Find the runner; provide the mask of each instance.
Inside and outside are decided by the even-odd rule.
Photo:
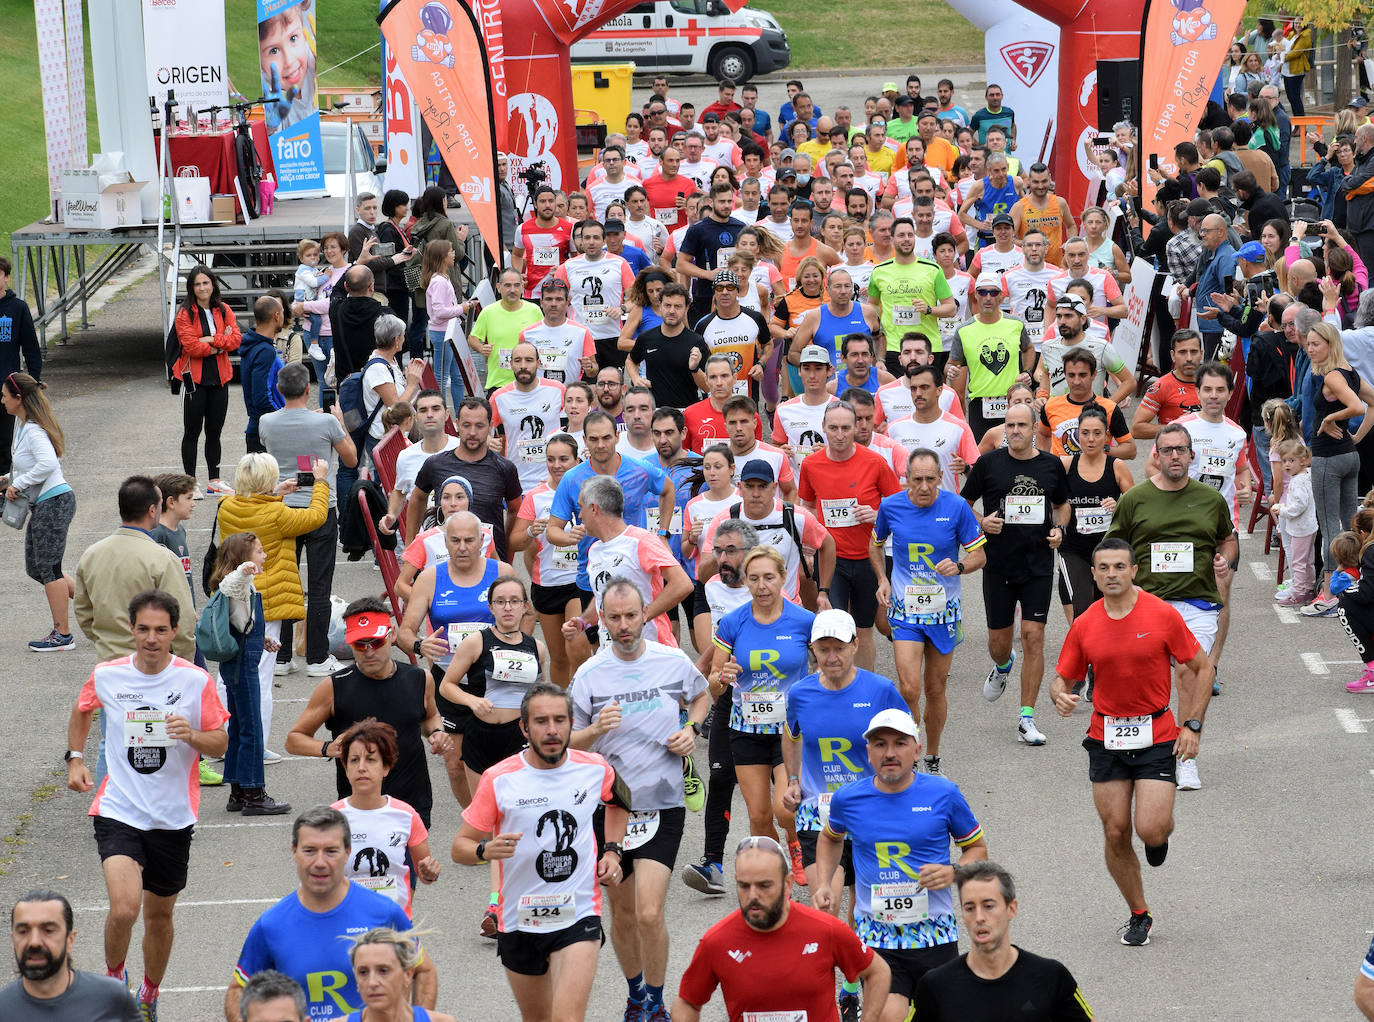
[[[1086,298],[1089,317],[1093,324],[1104,331],[1108,326],[1108,319],[1121,320],[1127,315],[1126,303],[1115,277],[1106,270],[1092,266],[1088,242],[1082,236],[1074,236],[1065,242],[1063,248],[1063,271],[1051,281],[1051,301],[1063,293],[1076,281],[1086,281],[1091,287],[1091,295]]]
[[[1049,398],[1041,410],[1037,427],[1037,446],[1059,456],[1078,453],[1081,448],[1078,436],[1081,413],[1089,407],[1099,407],[1107,417],[1110,441],[1115,456],[1127,462],[1136,456],[1136,445],[1129,426],[1114,400],[1096,395],[1093,391],[1093,382],[1097,372],[1097,359],[1091,350],[1080,347],[1070,349],[1062,355],[1061,370],[1066,386],[1066,393]],[[1047,359],[1042,359],[1040,370],[1045,367]]]
[[[915,772],[921,748],[918,728],[909,713],[888,708],[874,715],[865,730],[866,752],[874,776],[848,785],[832,796],[829,819],[818,839],[817,866],[820,876],[832,876],[840,861],[845,836],[852,844],[856,884],[855,929],[860,939],[887,962],[892,974],[890,992],[880,1009],[869,1003],[868,1018],[899,1022],[910,1014],[910,1001],[922,976],[936,966],[958,958],[958,926],[953,900],[954,867],[949,861],[950,841],[962,850],[959,864],[987,858],[987,846],[983,831],[960,790],[946,778]],[[831,891],[824,887],[812,891],[813,905],[824,912],[832,909]]]
[[[416,1007],[410,1003],[415,973],[420,961],[419,949],[414,940],[388,927],[377,927],[356,936],[349,951],[349,958],[363,1007],[361,1011],[348,1015],[346,1022],[448,1022],[456,1022],[453,1016]]]
[[[467,342],[477,356],[485,358],[487,367],[485,382],[488,393],[513,381],[509,360],[511,351],[526,328],[540,321],[539,308],[522,299],[524,276],[511,267],[501,272],[497,280],[497,288],[500,300],[484,307],[473,324]]]
[[[954,316],[957,306],[943,272],[935,262],[915,257],[915,226],[909,218],[900,218],[893,223],[894,257],[875,266],[869,282],[868,302],[879,310],[882,332],[886,339],[886,359],[889,371],[896,371],[901,335],[910,329],[925,334],[937,356],[945,351],[939,334],[938,317]]]
[[[95,785],[82,756],[97,707],[109,721],[107,770],[90,808],[110,906],[106,916],[104,951],[106,975],[128,984],[125,962],[134,924],[142,912],[144,975],[137,997],[141,1019],[156,1021],[158,994],[172,950],[174,906],[186,884],[191,843],[199,806],[199,756],[220,757],[227,751],[227,712],[218,699],[213,681],[205,671],[171,653],[180,622],[180,605],[174,596],[156,588],[137,593],[127,608],[135,645],[134,654],[97,665],[83,686],[70,714],[67,731],[67,789],[89,793]],[[124,755],[113,754],[117,746],[124,746]]]
[[[752,460],[761,460],[772,467],[784,500],[796,500],[796,479],[791,460],[783,449],[758,441],[760,417],[754,400],[744,395],[736,395],[726,400],[724,415],[728,441],[734,461],[734,481],[738,486],[743,468]]]
[[[906,369],[905,380],[912,409],[910,416],[887,423],[888,436],[905,448],[909,457],[918,449],[931,449],[939,459],[940,487],[957,494],[961,478],[978,459],[980,452],[969,426],[963,419],[941,409],[940,399],[943,395],[939,372],[933,364],[911,364]]]
[[[522,487],[528,491],[543,481],[546,470],[544,451],[546,437],[560,429],[564,390],[562,383],[540,379],[540,351],[531,340],[520,340],[510,352],[510,367],[515,379],[491,393],[492,427],[499,432],[493,442],[498,451],[516,464]]]
[[[1109,340],[1104,330],[1100,335],[1089,331],[1091,325],[1085,300],[1071,291],[1054,300],[1054,321],[1045,333],[1039,350],[1041,355],[1035,370],[1038,394],[1045,398],[1064,394],[1068,388],[1064,375],[1064,359],[1067,352],[1076,349],[1090,353],[1094,359],[1095,376],[1089,382],[1089,391],[1106,395],[1108,378],[1116,387],[1110,396],[1115,405],[1123,408],[1135,391],[1137,384],[1134,374]]]
[[[873,337],[864,331],[845,335],[841,340],[841,354],[843,358],[843,366],[827,384],[827,391],[835,396],[852,389],[860,390],[873,397],[882,385],[893,382],[893,378],[883,366],[876,364]]]
[[[996,242],[996,252],[1005,254],[1016,238],[1015,223],[1010,216],[1011,210],[1020,197],[1021,190],[1015,179],[1010,176],[1008,158],[1001,153],[988,156],[985,162],[988,175],[974,182],[959,209],[960,221],[978,232],[979,252],[983,253]],[[997,228],[1004,225],[1012,230],[999,232]],[[997,269],[984,261],[983,268]]]
[[[697,559],[703,532],[711,520],[720,512],[739,500],[739,493],[732,480],[734,463],[728,444],[714,444],[706,449],[699,464],[701,490],[686,501],[682,509],[679,560],[694,583],[691,613],[693,645],[704,659],[709,652],[712,623],[710,607],[705,590],[706,582],[697,578]],[[707,658],[700,668],[704,670],[709,663]]]
[[[523,297],[527,299],[540,299],[543,281],[559,265],[568,259],[573,222],[559,216],[556,211],[556,194],[553,188],[541,184],[535,191],[532,202],[533,215],[520,226],[511,255],[511,267],[523,275]]]
[[[1046,262],[1061,266],[1064,241],[1076,232],[1076,226],[1067,201],[1052,192],[1053,183],[1049,169],[1045,164],[1037,162],[1028,167],[1027,193],[1013,204],[1010,211],[1018,237],[1023,239],[1032,229],[1041,232],[1047,239]]]
[[[1094,680],[1093,712],[1083,745],[1088,751],[1094,802],[1103,824],[1107,867],[1131,911],[1120,942],[1130,947],[1148,944],[1152,922],[1132,841],[1132,830],[1143,839],[1148,864],[1156,868],[1164,863],[1173,827],[1175,759],[1180,767],[1195,760],[1210,694],[1211,667],[1201,646],[1176,609],[1135,585],[1139,555],[1126,540],[1111,535],[1093,551],[1093,577],[1104,597],[1073,622],[1058,661],[1050,694],[1061,716],[1071,717],[1079,700],[1071,687],[1092,669]],[[1172,662],[1178,663],[1179,703],[1185,726],[1180,729],[1171,710]],[[1161,434],[1172,445],[1180,428]],[[1165,454],[1168,464],[1182,466],[1181,458]]]
[[[885,424],[911,415],[914,408],[910,391],[910,381],[906,374],[907,368],[914,364],[933,364],[934,359],[929,340],[922,334],[915,332],[906,332],[901,339],[898,361],[899,367],[897,376],[892,382],[879,387],[876,397],[879,409],[877,420],[878,424]],[[948,411],[962,419],[963,411],[957,395],[952,388],[937,378],[939,389],[939,405],[942,411]]]
[[[733,393],[743,395],[756,393],[773,346],[767,319],[757,310],[742,307],[739,300],[740,280],[734,272],[723,269],[714,274],[714,311],[704,315],[697,321],[696,330],[712,353],[726,355],[734,371]]]
[[[1083,614],[1101,595],[1092,578],[1092,552],[1110,527],[1116,505],[1122,494],[1134,485],[1128,463],[1108,451],[1109,428],[1107,415],[1101,407],[1087,407],[1079,414],[1077,429],[1077,451],[1060,458],[1066,470],[1070,503],[1073,509],[1059,553],[1058,590],[1068,623]]]
[[[1029,383],[1012,383],[1007,392],[1008,409],[1019,404],[1029,407],[1034,415],[1040,405],[1035,396],[1035,388]],[[988,430],[978,445],[979,454],[984,454],[996,449],[1006,447],[1007,443],[1004,425],[997,425]],[[1032,434],[1032,446],[1036,445],[1036,437]]]
[[[932,239],[932,258],[940,267],[956,302],[956,310],[952,316],[941,317],[938,321],[942,342],[947,353],[953,340],[957,328],[969,319],[970,297],[974,288],[975,277],[960,268],[960,254],[953,236],[943,233]]]
[[[948,711],[946,688],[954,649],[963,639],[961,596],[962,576],[978,570],[987,562],[986,539],[970,506],[941,484],[940,456],[931,448],[917,447],[908,461],[904,491],[885,498],[878,514],[869,556],[878,581],[878,602],[886,607],[892,627],[898,685],[914,719],[918,715],[923,691],[926,701],[924,716],[928,749],[923,760],[928,773],[942,774],[940,743]],[[890,567],[884,563],[883,547],[890,539],[893,552]]]
[[[1022,321],[1003,315],[1001,310],[1002,280],[996,273],[984,272],[975,283],[977,309],[975,317],[956,330],[949,354],[949,364],[953,371],[952,384],[959,395],[975,438],[980,440],[989,428],[1003,420],[1007,411],[1005,395],[1010,384],[1022,378],[1028,379],[1034,364],[1034,348]]]
[[[826,279],[827,303],[806,314],[790,346],[787,360],[792,363],[808,345],[815,344],[831,352],[831,367],[838,367],[843,358],[843,338],[856,333],[871,335],[879,330],[877,311],[872,306],[860,304],[855,298],[855,285],[849,270],[843,267],[834,267]]]
[[[689,311],[689,322],[696,323],[701,333],[700,321],[711,311],[713,284],[719,286],[718,271],[727,271],[728,256],[733,252],[739,233],[745,226],[730,216],[733,209],[733,188],[727,183],[718,183],[709,189],[709,203],[703,216],[690,227],[678,249],[675,268],[679,276],[691,281],[691,301]]]
[[[602,593],[602,618],[611,640],[576,672],[570,689],[574,706],[572,748],[600,752],[629,787],[632,812],[625,832],[622,865],[628,883],[610,888],[613,946],[629,988],[624,1017],[632,1021],[668,1022],[663,992],[670,942],[663,907],[684,829],[682,762],[694,749],[696,729],[705,721],[710,705],[705,679],[683,651],[645,640],[645,605],[637,586],[625,578],[615,578]],[[679,708],[687,710],[687,724],[680,724]]]
[[[617,439],[617,451],[624,457],[636,460],[653,459],[655,451],[652,438],[652,417],[655,406],[654,396],[647,386],[637,384],[626,389],[622,405],[624,428]]]
[[[679,616],[683,619],[697,649],[701,650],[709,641],[709,632],[700,646],[696,644],[697,631],[705,633],[709,613],[704,603],[697,605],[695,581],[695,559],[684,553],[686,507],[703,485],[702,457],[683,449],[685,418],[677,407],[663,407],[654,411],[651,424],[657,462],[669,475],[675,487],[675,508],[668,527],[667,545],[693,585],[693,589],[673,611],[672,624],[674,641],[680,641]],[[660,523],[655,515],[648,522],[655,532]],[[722,480],[730,493],[728,472]],[[728,498],[722,493],[721,505]]]
[[[1044,631],[1050,605],[1054,570],[1054,554],[1061,542],[1070,511],[1065,471],[1058,459],[1031,446],[1032,412],[1026,405],[1008,409],[1004,427],[1008,445],[981,456],[969,472],[961,494],[971,506],[981,497],[984,513],[978,521],[987,538],[987,565],[982,579],[988,631],[988,649],[994,663],[984,683],[984,696],[990,703],[1001,697],[1016,659],[1011,643],[1016,607],[1021,609],[1022,664],[1018,740],[1037,747],[1048,741],[1035,725],[1033,714],[1044,673]]]
[[[813,343],[801,351],[798,357],[802,389],[798,396],[788,399],[779,405],[774,416],[772,438],[788,458],[792,471],[799,474],[802,461],[825,444],[823,416],[834,399],[825,387],[833,368],[828,350]],[[737,464],[742,455],[736,450]]]
[[[569,292],[565,282],[550,276],[542,284],[539,302],[543,319],[524,328],[518,340],[533,343],[538,351],[540,372],[545,381],[567,384],[577,381],[584,375],[594,375],[597,367],[595,341],[585,325],[568,320]]]
[[[736,381],[732,360],[726,354],[712,354],[703,365],[706,382],[706,395],[702,400],[683,408],[686,427],[686,447],[695,453],[701,453],[709,446],[729,438],[724,421],[724,406],[733,394]],[[762,420],[755,414],[755,438],[762,439]]]
[[[577,320],[585,325],[594,338],[598,365],[602,367],[622,367],[626,356],[617,346],[625,298],[634,283],[634,273],[624,259],[606,251],[604,226],[596,220],[582,220],[577,226],[580,230],[580,254],[567,260],[557,267],[552,277],[568,285],[572,310]],[[507,382],[499,379],[496,386]]]
[[[1200,333],[1191,329],[1179,329],[1172,335],[1170,345],[1173,369],[1151,384],[1135,410],[1131,425],[1133,435],[1140,439],[1155,439],[1163,427],[1191,412],[1197,412],[1201,407],[1196,384],[1197,371],[1204,358]]]
[[[1038,352],[1040,348],[1044,331],[1048,303],[1049,283],[1061,270],[1058,266],[1045,261],[1048,244],[1047,236],[1039,230],[1027,230],[1021,240],[1021,264],[1007,270],[1001,277],[1007,313],[1025,324],[1026,331]]]
[[[498,954],[524,1022],[539,1022],[556,1016],[579,1020],[585,1017],[602,938],[600,885],[616,886],[622,878],[621,847],[627,815],[623,796],[616,796],[616,773],[600,755],[569,748],[573,714],[572,697],[552,685],[538,684],[526,691],[520,710],[520,724],[530,746],[485,772],[452,845],[452,859],[464,866],[496,861],[500,877]],[[607,805],[601,854],[593,828],[593,817],[601,805]]]
[[[454,475],[440,483],[433,495],[433,500],[421,523],[421,531],[406,545],[398,562],[400,572],[394,584],[395,593],[403,601],[410,600],[416,578],[425,569],[448,560],[448,550],[443,526],[449,518],[471,508],[471,484],[465,477]],[[496,558],[493,527],[484,522],[481,526],[480,548],[484,557]]]

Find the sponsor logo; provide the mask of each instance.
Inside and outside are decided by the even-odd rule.
[[[730,957],[738,963],[743,964],[746,959],[752,955],[752,951],[743,951],[736,949],[732,949],[726,952]]]
[[[1027,87],[1033,86],[1046,69],[1055,50],[1055,45],[1036,41],[1025,41],[1004,45],[999,52],[1006,65],[1019,80]]]
[[[803,955],[813,954],[818,952],[818,942],[810,942],[805,945],[800,953]]]

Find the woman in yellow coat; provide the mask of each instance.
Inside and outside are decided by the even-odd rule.
[[[278,486],[279,468],[277,460],[267,453],[245,454],[236,468],[233,494],[223,499],[216,510],[220,540],[241,532],[252,532],[259,538],[266,554],[266,563],[255,583],[262,600],[266,625],[264,648],[258,667],[261,698],[262,731],[265,746],[270,730],[275,656],[266,655],[278,649],[282,620],[304,620],[306,608],[297,559],[295,538],[321,527],[328,516],[328,463],[317,459],[312,467],[315,479],[310,506],[296,509],[283,504],[282,495],[295,487],[294,479]],[[263,759],[268,763],[279,762],[281,756],[267,749]]]

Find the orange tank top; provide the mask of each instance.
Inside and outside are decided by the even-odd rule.
[[[1056,195],[1051,191],[1047,196],[1047,205],[1043,208],[1038,208],[1032,205],[1029,195],[1023,198],[1022,235],[1032,230],[1038,230],[1046,236],[1048,243],[1046,262],[1062,266],[1062,247],[1065,240],[1064,221]]]
[[[790,247],[790,243],[784,248],[784,252],[780,262],[779,268],[786,287],[790,290],[796,287],[796,277],[798,264],[806,258],[818,256],[818,239],[812,238],[808,249],[800,256],[793,256]]]

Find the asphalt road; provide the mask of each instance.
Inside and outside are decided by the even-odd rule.
[[[1037,719],[1050,744],[1036,750],[1016,743],[1014,697],[989,706],[980,695],[987,664],[978,585],[968,587],[966,641],[955,657],[943,759],[984,825],[992,856],[1014,872],[1022,896],[1013,934],[1020,945],[1065,961],[1102,1019],[1350,1019],[1352,983],[1371,932],[1370,878],[1374,828],[1366,808],[1374,785],[1374,704],[1344,693],[1343,683],[1358,670],[1352,648],[1334,619],[1310,620],[1271,606],[1274,562],[1258,537],[1243,541],[1231,636],[1223,664],[1224,694],[1211,708],[1202,748],[1202,791],[1180,794],[1169,862],[1144,878],[1156,923],[1150,947],[1129,950],[1116,940],[1127,913],[1104,868],[1080,740],[1086,718],[1058,719],[1042,692]],[[0,601],[9,608],[0,644],[5,710],[0,715],[0,811],[8,837],[0,850],[0,904],[37,885],[64,890],[78,909],[78,965],[99,969],[105,894],[87,812],[90,797],[58,789],[67,713],[95,658],[86,639],[72,653],[31,655],[23,645],[49,628],[39,588],[23,576],[21,536],[0,529]],[[52,352],[47,380],[70,446],[63,465],[79,499],[67,560],[117,526],[113,494],[121,478],[136,471],[178,470],[179,414],[162,383],[154,288],[145,282],[95,315],[94,329]],[[172,1022],[215,1020],[243,937],[255,916],[296,884],[289,854],[289,818],[244,821],[223,811],[223,790],[206,791],[186,890],[178,907],[176,944],[163,991],[162,1017]],[[416,897],[416,917],[440,972],[440,1008],[462,1019],[514,1018],[513,1005],[491,944],[476,935],[487,887],[486,870],[456,867],[445,852],[458,824],[457,806],[441,797],[435,809],[433,844],[444,865],[440,881]],[[673,939],[668,984],[673,991],[699,934],[733,908],[730,898],[705,898],[673,881],[666,910]],[[317,760],[289,760],[268,770],[270,792],[301,807],[333,800],[333,772]],[[618,1020],[625,990],[609,947],[601,957],[589,1018]],[[278,750],[311,685],[299,671],[280,688],[270,744]],[[379,590],[379,577],[363,563],[339,563],[335,592],[348,598]],[[226,473],[242,452],[243,408],[235,392],[226,431]],[[702,817],[689,814],[681,862],[699,855]],[[189,525],[197,559],[207,544],[208,504]],[[1047,648],[1056,652],[1064,634],[1062,617],[1052,615]],[[743,837],[744,806],[737,802],[733,838]],[[140,959],[136,934],[129,969],[136,976]],[[880,670],[892,670],[890,649],[881,650]],[[442,769],[431,769],[437,792],[445,790]],[[705,1017],[724,1018],[718,999]]]

